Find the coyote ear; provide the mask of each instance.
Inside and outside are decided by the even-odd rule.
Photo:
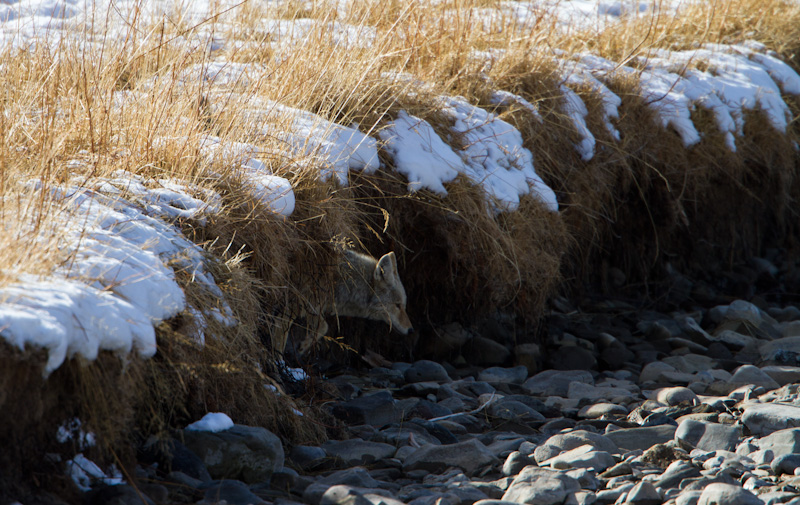
[[[398,276],[396,258],[394,252],[390,252],[381,257],[378,261],[374,273],[375,280],[382,280],[388,282],[394,281]]]

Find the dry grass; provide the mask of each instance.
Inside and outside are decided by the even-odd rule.
[[[0,435],[0,443],[20,437],[26,426],[38,426],[15,457],[52,448],[52,428],[70,416],[80,416],[103,440],[97,458],[131,461],[119,440],[165,433],[213,410],[226,411],[237,422],[266,426],[293,442],[313,442],[325,436],[321,422],[312,414],[301,420],[291,413],[291,404],[269,392],[271,355],[264,344],[277,321],[306,307],[322,306],[335,281],[336,244],[347,243],[376,255],[395,250],[410,299],[409,314],[423,335],[432,336],[437,325],[454,320],[470,325],[496,311],[516,315],[532,335],[549,298],[560,290],[604,283],[608,268],[619,267],[632,283],[654,276],[667,260],[686,269],[720,268],[772,245],[790,245],[800,231],[792,208],[800,192],[797,151],[799,103],[790,100],[795,117],[786,135],[776,135],[759,112],[751,114],[737,153],[729,152],[711,117],[700,109],[693,118],[705,139],[688,151],[674,132],[664,130],[639,95],[635,77],[609,79],[608,85],[621,97],[618,143],[605,131],[600,98],[590,89],[576,89],[588,107],[587,122],[599,145],[594,159],[583,162],[572,145],[580,138],[564,108],[556,51],[590,51],[623,64],[653,48],[686,49],[703,42],[736,43],[749,39],[760,40],[798,69],[800,11],[795,4],[778,0],[705,2],[686,7],[680,16],[647,17],[602,31],[562,32],[551,13],[540,11],[523,27],[507,12],[481,23],[480,14],[503,3],[490,0],[455,0],[444,2],[362,1],[339,12],[325,2],[286,1],[269,7],[253,0],[198,20],[174,11],[157,21],[132,20],[124,34],[107,36],[96,26],[95,46],[68,39],[27,50],[0,51],[0,225],[0,283],[13,282],[21,272],[43,276],[66,261],[59,222],[66,209],[23,186],[32,178],[54,186],[74,176],[105,177],[120,169],[149,177],[174,177],[221,193],[224,211],[205,222],[179,222],[185,234],[209,252],[214,275],[241,324],[231,328],[210,321],[202,351],[189,337],[196,329],[186,313],[158,327],[159,355],[148,361],[133,360],[127,367],[107,355],[88,368],[72,360],[46,381],[39,379],[41,355],[2,347],[1,411],[26,414]],[[462,179],[448,185],[448,198],[423,191],[410,195],[388,156],[382,155],[384,169],[373,175],[352,174],[348,188],[319,178],[320,158],[298,154],[262,126],[286,127],[288,118],[252,112],[271,101],[306,110],[373,136],[402,110],[428,121],[453,147],[463,147],[436,98],[440,94],[461,95],[519,128],[538,172],[557,193],[562,211],[553,214],[532,198],[524,198],[517,213],[489,214],[482,191]],[[251,143],[261,149],[260,161],[294,186],[298,207],[289,219],[272,213],[247,192],[235,166],[206,158],[200,145],[204,135]],[[343,322],[342,333],[355,350],[377,347],[389,357],[400,356],[408,342],[374,341],[368,332]],[[199,66],[227,60],[223,73],[247,64],[247,72],[223,85],[201,80]],[[494,90],[512,91],[538,106],[543,124],[523,107],[495,107],[489,98]],[[194,307],[218,304],[180,272],[178,277]],[[327,26],[334,22],[355,26],[353,40],[338,40]],[[297,38],[290,48],[279,44],[282,29]],[[213,37],[235,42],[211,52]]]

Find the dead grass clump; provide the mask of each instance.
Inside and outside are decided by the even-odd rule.
[[[423,191],[408,196],[405,180],[392,172],[382,172],[377,176],[357,177],[354,182],[354,197],[361,203],[367,229],[380,233],[363,233],[365,249],[376,255],[390,251],[397,253],[400,273],[409,296],[408,311],[416,330],[422,329],[423,336],[435,325],[455,320],[470,325],[495,310],[514,313],[533,327],[544,306],[544,302],[554,291],[558,283],[561,258],[567,238],[558,215],[548,211],[533,197],[523,197],[518,212],[492,215],[482,190],[466,181],[459,180],[447,186],[449,195],[445,198]]]

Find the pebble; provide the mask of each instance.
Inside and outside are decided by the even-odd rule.
[[[470,368],[461,357],[450,363],[424,360],[376,367],[366,373],[336,376],[330,382],[333,397],[326,409],[343,425],[341,440],[289,447],[284,461],[279,438],[263,429],[235,426],[232,431],[271,441],[274,454],[259,462],[255,445],[236,460],[238,470],[224,476],[202,446],[188,436],[185,447],[177,440],[160,453],[151,449],[137,471],[148,479],[139,502],[270,503],[277,505],[505,505],[513,503],[552,505],[695,505],[800,504],[800,308],[763,311],[750,302],[740,301],[715,308],[671,315],[648,311],[616,317],[610,312],[559,314],[557,352],[580,354],[577,358],[560,359],[559,366],[583,360],[599,370],[538,370],[553,347],[522,343],[512,349],[479,335],[449,346],[450,353],[461,351]],[[116,490],[122,504],[132,496],[124,486]],[[236,444],[228,439],[218,451],[229,453]],[[89,504],[105,499],[98,486]],[[470,353],[489,353],[477,361]]]

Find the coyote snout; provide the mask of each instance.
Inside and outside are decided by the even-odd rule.
[[[392,251],[379,259],[353,251],[345,250],[338,268],[338,276],[334,292],[333,303],[322,307],[316,314],[305,314],[309,329],[309,336],[302,343],[299,350],[303,355],[328,331],[328,325],[324,318],[328,315],[357,317],[386,322],[394,330],[405,335],[414,329],[406,311],[407,295],[398,273],[396,257]],[[289,327],[285,331],[273,338],[273,349],[283,352],[286,343]]]

